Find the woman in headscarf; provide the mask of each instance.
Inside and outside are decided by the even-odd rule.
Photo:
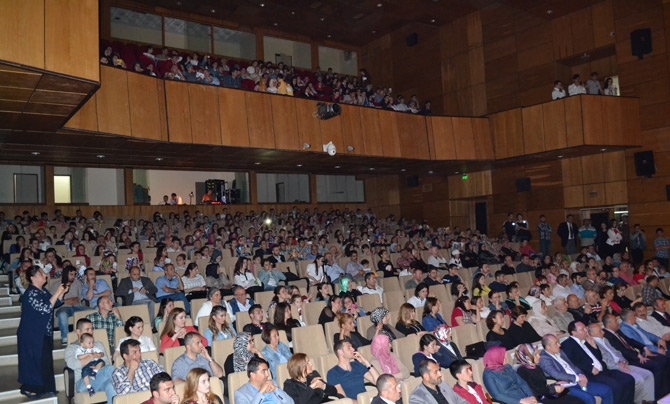
[[[246,371],[248,362],[255,356],[265,359],[255,345],[254,340],[252,335],[246,332],[240,332],[235,338],[233,345],[233,364],[235,372]]]
[[[548,334],[554,334],[558,339],[562,338],[563,334],[554,322],[546,316],[548,310],[545,302],[541,300],[533,303],[533,315],[528,318],[528,322],[539,335],[542,336]]]
[[[366,337],[371,340],[377,335],[381,335],[382,334],[387,336],[391,342],[397,338],[402,338],[404,335],[397,330],[392,326],[388,324],[390,318],[388,310],[382,307],[380,307],[373,310],[370,315],[371,325],[366,332]]]
[[[393,375],[399,383],[403,380],[410,377],[409,371],[399,358],[391,350],[391,343],[387,335],[379,334],[373,338],[371,346],[371,352],[373,357],[370,362],[379,372]]]
[[[485,369],[483,373],[483,381],[486,388],[489,393],[494,400],[504,404],[537,404],[538,402],[528,384],[515,372],[511,366],[505,364],[505,359],[506,349],[500,346],[495,346],[488,349],[483,358]]]
[[[561,404],[584,403],[579,398],[572,396],[567,396],[567,390],[560,383],[547,384],[547,380],[542,369],[538,366],[540,358],[540,351],[535,349],[531,344],[521,344],[517,349],[515,354],[517,362],[521,365],[517,369],[517,373],[528,385],[537,399],[543,402],[550,402],[554,404]]]

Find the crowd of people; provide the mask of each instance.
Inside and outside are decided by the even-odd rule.
[[[276,63],[260,60],[246,61],[230,61],[224,57],[208,55],[201,56],[196,52],[185,54],[165,47],[156,53],[153,46],[147,46],[138,54],[127,50],[122,54],[133,60],[124,60],[120,53],[121,49],[114,50],[112,44],[104,44],[100,60],[101,64],[142,74],[164,79],[258,91],[330,102],[379,108],[416,114],[431,115],[431,103],[427,100],[422,106],[416,95],[406,98],[401,95],[392,95],[392,89],[380,86],[374,87],[370,76],[365,69],[361,69],[357,77],[336,73],[330,68],[323,70],[319,67],[312,71],[297,69],[282,62]],[[116,44],[117,48],[125,45]]]
[[[210,218],[198,212],[154,216],[150,219],[117,219],[110,227],[99,212],[89,219],[78,212],[70,219],[59,212],[33,217],[26,213],[9,221],[0,212],[3,244],[8,243],[19,258],[3,258],[22,295],[22,319],[18,330],[19,376],[23,395],[33,398],[55,395],[52,349],[55,312],[62,338],[67,336],[70,318],[79,310],[97,310],[74,323],[75,341],[67,344],[64,360],[74,374],[76,391],[93,395],[104,390],[109,403],[118,395],[149,390],[152,403],[200,403],[223,402],[211,394],[209,377],[224,378],[233,372],[246,372],[249,382],[233,393],[237,403],[317,403],[340,397],[355,399],[370,384],[377,385],[378,401],[398,402],[401,383],[416,375],[422,381],[410,395],[410,403],[486,403],[490,398],[501,403],[594,403],[597,395],[604,404],[650,403],[668,394],[670,315],[666,310],[668,272],[662,262],[669,244],[657,230],[656,258],[643,262],[637,272],[628,249],[643,233],[636,224],[632,230],[614,223],[601,230],[619,232],[620,249],[596,246],[599,235],[584,222],[584,233],[573,224],[571,216],[557,226],[562,248],[543,255],[528,246],[533,233],[522,215],[504,222],[500,241],[466,228],[436,228],[392,216],[377,219],[373,211],[300,211],[294,207],[291,211],[230,214],[226,209]],[[314,358],[293,350],[293,330],[306,325],[302,308],[317,301],[325,302],[318,324],[336,323],[339,332],[323,337],[332,340],[337,362],[324,376],[314,370]],[[385,305],[387,296],[380,282],[397,282],[408,298],[394,315],[384,307],[360,307],[361,296],[376,294]],[[482,340],[466,347],[453,339],[454,328],[475,327],[485,323],[488,332]],[[391,349],[392,342],[413,335],[419,339],[410,362]],[[233,346],[224,363],[217,363],[210,351],[214,341],[232,339]],[[185,349],[167,370],[153,359],[173,346]],[[146,304],[150,317],[122,317],[118,306]],[[265,307],[255,301],[255,294],[271,290],[275,298]],[[276,368],[285,363],[290,377],[279,387]],[[283,262],[308,263],[304,273],[293,273]],[[441,368],[448,369],[456,382],[452,387],[442,380]],[[483,373],[473,374],[473,359],[483,357]],[[552,232],[551,226],[542,217],[536,231]],[[176,397],[174,384],[186,383],[184,397]],[[224,255],[235,262],[234,268],[225,269],[221,262]],[[190,308],[195,299],[208,299],[196,312]],[[116,265],[116,256],[129,251],[133,256]],[[116,340],[115,329],[123,325],[127,337]],[[640,297],[633,301],[627,288],[640,288]],[[95,340],[94,330],[105,330],[106,340]],[[60,245],[71,255],[60,257],[54,247]],[[142,251],[156,252],[150,266]],[[361,329],[361,317],[369,317],[370,327]],[[204,258],[208,263],[201,275],[197,263]],[[513,353],[518,367],[512,367],[506,353]],[[254,345],[258,336],[266,344],[262,350]],[[358,350],[370,346],[367,358]],[[248,318],[240,331],[236,323]],[[179,254],[173,263],[167,253]],[[300,280],[307,289],[291,284]],[[143,331],[151,327],[153,338]]]
[[[611,77],[607,77],[601,85],[597,72],[592,72],[590,78],[584,83],[579,74],[574,74],[572,78],[572,83],[568,87],[567,94],[564,88],[563,84],[561,80],[555,80],[552,92],[552,100],[564,98],[567,96],[573,96],[583,94],[598,95],[617,96],[619,95],[619,91]]]

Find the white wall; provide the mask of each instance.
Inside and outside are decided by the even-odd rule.
[[[195,196],[195,182],[204,182],[210,179],[224,180],[231,183],[235,178],[235,173],[231,172],[170,171],[164,170],[134,170],[134,182],[149,188],[149,194],[151,197],[151,204],[155,205],[162,201],[164,195],[169,195],[173,192],[182,197],[183,202],[189,204],[189,193],[193,192]],[[142,175],[142,171],[146,174],[146,183],[141,183],[137,181]],[[194,198],[193,203],[199,203]]]
[[[122,205],[125,203],[124,190],[124,176],[123,169],[88,168],[86,175],[86,186],[88,198],[89,205]]]
[[[0,203],[14,203],[14,174],[37,174],[38,188],[38,201],[43,204],[44,200],[44,180],[42,167],[38,166],[3,165],[0,165]]]
[[[292,65],[295,67],[311,69],[311,48],[310,44],[264,36],[264,61],[270,61],[275,63],[275,54],[284,54],[292,56]]]
[[[149,44],[153,44],[159,46],[162,44],[162,31],[153,29],[127,25],[116,23],[112,20],[111,27],[111,35],[113,38],[124,39]],[[159,53],[161,49],[155,49],[155,53]]]
[[[317,175],[316,181],[317,191],[317,203],[332,202],[365,202],[364,181],[356,180],[355,176],[331,175]]]
[[[318,47],[319,65],[323,71],[327,71],[328,68],[332,68],[334,72],[354,76],[358,74],[357,63],[357,56],[356,52],[350,52],[351,57],[349,61],[345,60],[345,51],[338,49],[320,46]]]
[[[285,203],[310,202],[309,187],[309,177],[307,174],[259,173],[256,176],[257,183],[258,203]],[[284,190],[284,200],[278,200],[277,189],[277,184],[283,184]]]

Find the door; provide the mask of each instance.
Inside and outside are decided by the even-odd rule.
[[[483,234],[488,234],[488,230],[487,207],[487,202],[476,202],[474,208],[475,206],[475,228]]]

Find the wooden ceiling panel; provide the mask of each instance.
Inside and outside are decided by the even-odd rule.
[[[33,102],[25,104],[24,112],[42,114],[63,116],[67,117],[72,111],[72,106],[68,105],[53,104],[39,103],[34,103]]]
[[[30,102],[47,103],[61,104],[64,105],[79,106],[83,101],[86,97],[86,94],[72,93],[68,93],[56,91],[35,90],[31,98],[30,97]]]
[[[44,75],[40,81],[36,88],[40,90],[58,91],[71,93],[88,94],[95,88],[96,84],[89,82],[73,80],[66,77],[51,75]]]
[[[23,111],[24,107],[25,107],[26,103],[21,101],[5,100],[0,99],[0,111],[4,111],[19,112]]]
[[[0,111],[0,129],[12,129],[21,115],[16,112]]]
[[[0,86],[7,87],[11,87],[31,89],[35,88],[35,87],[40,80],[42,74],[37,74],[25,72],[9,71],[0,71]]]
[[[26,102],[32,94],[33,90],[31,89],[22,88],[4,87],[0,87],[0,99],[20,101]]]

